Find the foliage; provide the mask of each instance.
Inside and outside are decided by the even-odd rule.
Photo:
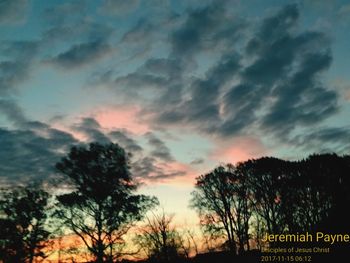
[[[208,235],[213,236],[224,235],[229,250],[241,253],[250,249],[249,242],[253,237],[257,238],[256,243],[260,247],[259,240],[264,233],[271,233],[276,234],[287,233],[324,231],[331,232],[350,231],[350,217],[345,215],[342,211],[350,201],[350,156],[341,157],[334,154],[311,155],[306,159],[299,161],[286,161],[271,157],[265,157],[250,160],[233,165],[219,166],[210,173],[199,176],[196,180],[195,190],[192,194],[191,206],[198,211],[201,221]]]
[[[129,171],[127,156],[123,149],[116,144],[103,145],[96,143],[91,143],[88,148],[84,147],[73,147],[68,155],[59,162],[56,167],[60,172],[66,175],[70,178],[75,190],[70,193],[58,196],[59,208],[56,215],[63,220],[66,226],[82,239],[86,247],[95,259],[96,262],[112,262],[120,256],[120,251],[124,244],[123,236],[126,234],[135,221],[141,220],[146,211],[152,207],[157,203],[157,199],[146,196],[133,194],[137,187],[132,178]]]
[[[32,187],[20,187],[9,190],[2,190],[1,194],[0,205],[0,261],[7,262],[14,262],[18,263],[23,262],[28,262],[30,263],[37,259],[46,257],[44,250],[43,250],[48,243],[48,239],[50,234],[46,229],[45,225],[47,221],[47,215],[49,194],[43,190]]]

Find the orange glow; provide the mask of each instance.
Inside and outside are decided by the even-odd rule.
[[[43,262],[72,262],[73,258],[75,262],[85,262],[92,259],[90,255],[87,252],[83,243],[79,237],[75,235],[66,235],[52,240],[52,245],[47,249],[49,250],[48,254],[49,256]]]
[[[52,262],[50,263],[57,262],[88,262],[94,259],[93,258],[87,249],[84,243],[79,236],[73,234],[69,235],[65,235],[52,240],[51,239],[52,244],[47,248],[47,253],[49,256],[42,262]],[[131,239],[128,241],[128,247],[132,247]],[[129,235],[128,233],[126,237]]]

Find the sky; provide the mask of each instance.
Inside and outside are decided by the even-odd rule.
[[[196,214],[187,207],[196,177],[211,170],[222,163],[233,163],[263,156],[273,156],[291,160],[303,158],[313,153],[332,152],[343,154],[350,154],[350,64],[349,45],[350,1],[330,1],[214,0],[146,0],[58,1],[0,0],[0,184],[38,181],[53,182],[57,176],[54,165],[74,145],[96,141],[102,143],[115,142],[132,154],[131,165],[133,177],[141,183],[140,192],[156,195],[166,211],[175,212],[181,220],[194,222]]]

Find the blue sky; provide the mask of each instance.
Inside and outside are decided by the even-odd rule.
[[[153,193],[179,213],[185,210],[195,177],[212,169],[220,163],[235,162],[267,155],[290,159],[303,158],[312,153],[327,152],[350,154],[350,99],[349,54],[350,38],[348,31],[350,20],[350,1],[177,1],[165,0],[48,1],[4,0],[0,5],[0,183],[32,181],[38,179],[52,182],[56,177],[52,167],[72,145],[94,141],[118,143],[133,154],[132,165],[133,176],[144,183],[142,191]]]

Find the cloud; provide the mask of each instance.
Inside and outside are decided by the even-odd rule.
[[[148,132],[141,137],[148,139],[147,140],[148,146],[141,147],[139,143],[132,137],[135,137],[125,130],[115,130],[109,133],[110,137],[116,142],[122,146],[131,153],[131,161],[130,165],[133,176],[139,181],[144,183],[165,181],[173,180],[178,177],[182,177],[188,175],[189,169],[188,167],[176,161],[172,155],[169,148],[165,144],[165,142],[158,138],[155,134]],[[139,141],[142,138],[138,137]]]
[[[142,18],[140,18],[132,27],[126,30],[121,39],[120,46],[125,49],[125,53],[128,57],[127,60],[134,60],[147,57],[152,48],[159,40],[156,36],[160,30],[159,26],[155,26],[155,21],[149,20]],[[142,43],[142,45],[139,44]]]
[[[184,165],[177,162],[171,154],[170,150],[163,141],[158,138],[155,134],[149,132],[141,136],[147,139],[148,146],[141,146],[139,142],[140,137],[136,137],[125,130],[113,130],[108,134],[112,141],[117,143],[126,149],[128,153],[131,153],[130,166],[133,176],[139,181],[143,183],[156,182],[167,180],[173,180],[178,177],[182,177],[188,174],[189,169]]]
[[[131,153],[130,164],[131,171],[133,175],[138,181],[143,183],[158,182],[174,180],[178,177],[183,177],[188,175],[191,170],[189,167],[175,160],[165,142],[158,138],[154,133],[148,132],[142,135],[134,134],[124,129],[113,129],[107,134],[111,141],[120,145],[129,153]],[[147,144],[140,144],[146,139]]]
[[[234,78],[239,69],[239,60],[237,55],[233,54],[232,56],[227,56],[221,60],[208,71],[205,76],[205,79],[197,79],[192,82],[189,88],[190,92],[190,99],[182,101],[180,105],[176,105],[176,109],[172,108],[164,110],[158,115],[156,121],[160,123],[183,122],[194,126],[201,131],[205,133],[215,133],[218,128],[220,119],[220,109],[219,100],[222,92],[221,91],[224,86],[233,78]]]
[[[171,156],[169,148],[167,147],[163,141],[156,137],[153,133],[149,132],[144,136],[148,139],[148,143],[152,146],[152,150],[150,153],[153,157],[167,162],[171,162],[175,159]]]
[[[280,136],[287,135],[297,126],[311,125],[320,122],[337,111],[337,93],[323,86],[319,79],[320,74],[329,67],[331,60],[330,48],[325,34],[317,32],[304,32],[298,33],[294,32],[299,16],[297,6],[291,5],[285,7],[274,16],[265,19],[255,36],[249,41],[246,47],[246,56],[253,56],[254,62],[243,69],[241,75],[243,81],[228,92],[225,96],[224,106],[229,118],[223,123],[221,131],[223,135],[231,135],[241,131],[257,121],[260,122],[260,127],[276,133]]]
[[[34,130],[42,130],[50,128],[51,127],[47,124],[39,121],[33,121],[28,119],[25,115],[21,107],[19,107],[16,101],[12,99],[8,99],[4,98],[5,99],[0,99],[0,113],[6,118],[9,123],[11,123],[13,128],[25,129]]]
[[[42,22],[48,25],[47,29],[42,34],[42,41],[46,48],[50,51],[48,48],[56,47],[57,48],[71,44],[71,47],[75,45],[92,43],[97,42],[101,44],[109,39],[115,29],[109,25],[100,23],[99,22],[89,18],[84,12],[84,8],[79,5],[79,1],[76,1],[74,7],[68,7],[63,4],[66,10],[72,9],[72,11],[62,11],[63,14],[52,15],[53,10],[46,10],[48,13],[47,18]],[[61,21],[57,21],[52,18],[56,16],[59,20],[64,19]],[[59,8],[61,6],[55,6],[55,8]],[[69,13],[69,16],[63,13]],[[65,45],[58,45],[62,43]],[[61,52],[64,53],[66,50]]]
[[[159,106],[157,107],[178,104],[181,100],[181,95],[183,82],[181,76],[182,70],[177,60],[165,58],[150,58],[143,63],[133,72],[123,75],[115,76],[115,72],[112,70],[96,74],[91,78],[90,85],[92,87],[100,86],[105,87],[113,91],[120,96],[130,104],[136,103],[145,111],[145,106],[151,103]]]
[[[99,109],[94,109],[93,116],[98,123],[103,127],[109,129],[125,129],[135,134],[141,135],[149,131],[149,124],[145,122],[144,123],[140,117],[142,115],[142,111],[139,106],[127,105],[120,105],[112,107],[103,107]],[[85,114],[88,115],[88,113]]]
[[[91,52],[92,55],[91,62],[95,61],[102,53],[102,47],[110,48],[108,41],[115,29],[115,28],[108,23],[101,23],[93,16],[89,12],[89,3],[84,0],[76,0],[74,1],[64,1],[58,4],[48,4],[48,7],[41,12],[39,17],[40,21],[44,26],[41,36],[41,43],[45,49],[46,61],[49,57],[54,59],[61,55],[62,62],[74,66],[75,62],[79,64],[89,60],[84,52]],[[61,50],[62,51],[57,55],[57,50]],[[62,50],[63,46],[66,50]],[[56,54],[52,54],[54,51]],[[75,58],[76,60],[72,62]]]
[[[67,50],[59,54],[55,57],[49,60],[49,62],[60,67],[64,69],[69,69],[76,68],[95,62],[100,59],[106,55],[111,51],[111,47],[108,44],[101,40],[97,40],[95,41],[78,44],[72,46]]]
[[[217,129],[220,111],[219,99],[221,95],[221,90],[235,75],[239,68],[239,55],[232,51],[236,41],[241,34],[244,27],[244,22],[240,19],[234,19],[227,14],[224,5],[211,5],[204,8],[192,10],[182,24],[169,35],[169,43],[171,47],[171,51],[168,58],[156,59],[150,59],[141,67],[136,71],[137,75],[144,71],[152,77],[156,76],[163,81],[153,82],[154,87],[159,87],[159,91],[152,106],[148,108],[148,112],[159,112],[159,114],[151,114],[156,124],[163,125],[167,125],[175,123],[185,123],[191,126],[199,129],[203,129],[203,132],[212,133]],[[210,68],[206,74],[204,79],[192,78],[188,79],[186,75],[194,69],[190,66],[195,64],[194,60],[197,55],[204,52],[215,52],[219,51],[222,53],[218,61],[213,68]],[[140,85],[134,85],[137,83],[131,83],[140,90]]]
[[[139,0],[130,0],[126,1],[122,0],[104,0],[101,5],[100,9],[99,9],[101,13],[109,15],[124,15],[133,11],[139,6],[140,2]]]
[[[43,11],[42,18],[51,25],[60,26],[67,24],[75,24],[76,22],[81,20],[86,14],[87,8],[86,1],[82,0],[74,0],[76,1],[66,2],[62,3],[48,8]]]
[[[168,180],[172,180],[179,176],[182,177],[188,174],[184,167],[180,165],[173,165],[166,163],[159,163],[155,158],[148,156],[140,159],[132,163],[131,169],[133,174],[136,178],[142,182],[152,182]]]
[[[199,9],[194,9],[189,12],[187,18],[181,26],[170,35],[170,41],[172,48],[172,57],[181,58],[185,60],[191,60],[194,56],[200,52],[211,50],[217,48],[227,48],[232,45],[234,38],[236,41],[245,26],[239,18],[233,19],[227,14],[226,9],[225,1],[220,1],[220,4],[214,3]]]
[[[150,147],[143,148],[138,141],[142,137],[136,136],[124,129],[107,129],[103,127],[93,117],[85,117],[81,119],[71,127],[65,130],[54,128],[48,124],[42,122],[29,120],[24,116],[20,108],[14,102],[2,100],[0,102],[0,110],[6,109],[7,118],[15,124],[12,129],[4,128],[0,128],[0,139],[3,146],[0,150],[0,183],[23,183],[35,180],[51,181],[57,179],[54,168],[54,164],[58,162],[69,150],[73,145],[84,144],[91,142],[108,143],[117,143],[125,149],[131,156],[130,162],[131,170],[136,179],[143,182],[171,180],[179,176],[183,176],[187,174],[184,165],[177,163],[163,141],[150,132],[145,135]]]
[[[290,143],[307,151],[311,153],[318,152],[336,152],[339,154],[348,154],[350,150],[350,144],[349,146],[350,136],[350,126],[345,126],[343,127],[321,127],[312,131],[308,131],[301,135],[294,136],[291,140]]]
[[[38,41],[2,41],[0,44],[0,50],[3,55],[3,59],[0,62],[0,94],[4,95],[12,94],[16,89],[18,84],[21,83],[28,78],[34,59],[39,49],[39,45]]]
[[[179,64],[175,59],[157,58],[151,58],[147,60],[146,60],[144,64],[140,67],[139,71],[144,73],[147,74],[156,74],[164,77],[168,79],[172,79],[176,78],[181,74],[182,70]]]
[[[121,87],[125,88],[125,90],[130,89],[134,89],[141,86],[143,90],[148,88],[152,89],[160,89],[166,85],[167,79],[166,79],[162,77],[149,74],[143,74],[139,73],[135,72],[137,73],[131,73],[125,76],[119,77],[115,80],[115,85]]]
[[[231,161],[264,152],[264,146],[252,138],[273,138],[274,141],[314,148],[326,141],[323,148],[345,151],[348,133],[345,128],[322,128],[326,119],[337,114],[340,106],[338,93],[324,82],[324,74],[332,64],[331,42],[328,35],[303,26],[298,5],[287,5],[265,17],[257,17],[249,21],[236,14],[228,1],[208,1],[188,4],[191,8],[185,9],[186,4],[179,4],[179,8],[163,7],[163,11],[152,9],[151,4],[142,3],[142,13],[136,12],[132,19],[116,28],[119,18],[109,17],[101,24],[97,22],[101,14],[118,15],[136,10],[140,5],[139,1],[102,1],[98,14],[89,12],[90,6],[82,1],[74,1],[53,6],[45,11],[42,35],[35,41],[4,41],[0,43],[1,56],[0,65],[0,95],[13,96],[21,83],[30,78],[37,61],[46,61],[60,68],[70,70],[90,66],[87,72],[82,72],[83,78],[94,70],[98,71],[94,88],[107,88],[108,95],[115,96],[116,103],[127,102],[129,106],[102,107],[81,115],[79,120],[73,126],[61,128],[68,137],[61,139],[63,143],[70,136],[77,142],[117,142],[135,155],[132,162],[136,176],[148,180],[164,179],[188,174],[187,168],[179,165],[163,139],[156,137],[157,131],[175,127],[199,133],[212,141],[229,142],[220,144],[221,150],[214,151],[211,157]],[[46,140],[53,141],[63,135],[55,134],[54,129],[50,124],[28,119],[11,99],[2,99],[0,103],[0,111],[7,119],[9,127],[3,129],[3,136],[14,139],[17,135],[19,145],[28,137],[41,144]],[[123,51],[122,58],[114,56],[116,48]],[[201,164],[203,160],[192,160],[192,165]],[[4,13],[0,7],[0,23]],[[241,148],[253,148],[242,152]],[[343,96],[348,95],[345,89]]]
[[[0,135],[2,146],[0,149],[0,158],[1,162],[0,169],[0,180],[3,182],[14,182],[18,183],[25,182],[29,182],[33,180],[48,180],[52,179],[54,175],[54,164],[59,161],[63,155],[71,146],[77,142],[70,134],[54,129],[48,127],[44,128],[47,125],[43,125],[40,129],[21,129],[12,130],[0,128]]]
[[[127,131],[125,130],[114,130],[108,134],[111,139],[121,145],[122,147],[126,149],[126,151],[132,153],[132,154],[140,152],[144,151],[143,150],[143,149],[134,139],[129,136]]]
[[[33,180],[45,180],[49,181],[55,176],[54,169],[54,165],[69,149],[72,145],[79,142],[70,133],[56,129],[45,123],[28,119],[24,114],[22,110],[15,101],[8,99],[0,99],[0,112],[6,116],[9,122],[13,124],[12,128],[6,127],[0,127],[0,139],[2,146],[0,149],[0,183],[20,183],[29,182]]]
[[[9,122],[13,123],[17,126],[20,126],[28,122],[27,121],[27,120],[19,106],[13,100],[5,99],[0,99],[0,113],[1,113],[6,116]]]
[[[260,116],[261,128],[274,132],[281,137],[287,135],[297,127],[315,124],[325,119],[337,111],[337,94],[323,85],[319,78],[321,73],[329,67],[332,59],[328,39],[323,33],[310,31],[306,32],[300,32],[296,31],[299,12],[296,5],[288,5],[279,11],[276,15],[264,20],[255,37],[251,39],[247,46],[247,55],[251,55],[256,58],[254,62],[243,70],[244,86],[238,86],[241,95],[237,97],[233,96],[226,104],[236,105],[241,96],[250,101],[237,112],[235,116],[247,117],[251,123],[257,120],[257,114],[265,111],[264,115]],[[249,124],[243,121],[239,128],[243,128]],[[236,93],[235,86],[231,92]],[[235,122],[236,117],[229,122]]]
[[[340,16],[341,17],[345,18],[349,16],[350,12],[350,4],[347,4],[343,5],[339,8],[338,13]]]
[[[170,53],[168,57],[152,57],[144,62],[136,71],[115,78],[111,77],[110,70],[106,80],[106,74],[102,74],[99,80],[114,90],[129,94],[133,99],[136,95],[142,100],[147,100],[149,91],[155,92],[154,104],[162,106],[171,104],[173,105],[182,102],[182,96],[187,95],[186,91],[188,80],[184,77],[195,63],[193,59],[196,55],[202,52],[215,52],[216,49],[221,50],[232,49],[234,41],[239,37],[244,27],[241,19],[230,20],[225,12],[225,8],[214,4],[203,9],[191,11],[188,15],[183,17],[170,14],[162,18],[158,21],[160,17],[152,17],[152,19],[140,19],[131,29],[126,32],[122,38],[122,43],[127,43],[128,50],[135,45],[140,48],[144,48],[148,42],[152,46],[161,41],[167,40],[170,47]],[[195,40],[187,39],[195,35]],[[208,88],[206,85],[202,90]],[[143,45],[139,45],[142,40]],[[157,22],[157,26],[153,25]]]
[[[87,117],[81,119],[81,121],[73,126],[73,130],[77,131],[78,132],[82,132],[86,137],[86,141],[91,142],[98,142],[103,144],[107,144],[111,142],[111,140],[102,132],[102,128],[98,122],[93,118]]]
[[[0,42],[0,49],[4,57],[8,57],[13,58],[17,60],[27,60],[33,57],[38,51],[40,46],[38,41],[32,40],[27,40],[7,41],[4,40]]]
[[[212,6],[200,11],[196,10],[189,14],[183,25],[172,33],[169,40],[171,45],[172,51],[168,58],[152,58],[148,60],[134,72],[116,78],[114,82],[107,84],[113,89],[120,91],[122,86],[124,92],[129,93],[131,97],[139,96],[141,100],[148,96],[147,90],[155,91],[152,104],[156,107],[149,106],[148,112],[157,111],[162,108],[160,116],[156,116],[157,122],[160,124],[173,122],[171,120],[199,123],[203,121],[214,123],[218,119],[219,109],[216,99],[218,99],[220,94],[220,88],[228,81],[232,78],[238,69],[239,56],[235,53],[227,54],[222,54],[222,60],[218,62],[215,68],[209,70],[207,74],[208,79],[194,81],[188,89],[188,79],[184,78],[184,74],[187,74],[187,65],[196,52],[207,51],[212,47],[219,46],[223,49],[232,49],[232,45],[234,41],[240,34],[242,27],[237,25],[243,25],[241,21],[237,22],[225,23],[229,21],[225,15],[225,9]],[[191,26],[192,30],[197,30],[198,40],[198,45],[194,43],[195,48],[186,45],[186,42],[182,39],[183,33],[185,36],[189,26]],[[142,34],[146,32],[143,28],[146,23],[138,23],[137,32],[142,28]],[[216,129],[214,124],[213,127],[205,129],[210,130]],[[190,100],[184,98],[184,96],[191,97]],[[202,40],[208,42],[202,45]],[[225,35],[230,37],[226,40]]]
[[[1,61],[0,64],[0,92],[2,93],[6,93],[10,91],[12,91],[16,84],[20,82],[28,76],[28,71],[29,67],[27,63],[23,63],[19,61]]]
[[[152,115],[154,122],[159,125],[186,125],[204,133],[225,138],[248,133],[253,133],[257,134],[267,132],[277,135],[277,139],[284,140],[298,127],[315,126],[336,113],[338,109],[338,94],[322,82],[322,73],[328,69],[332,61],[329,38],[324,33],[313,31],[303,31],[298,28],[299,10],[297,5],[287,5],[274,14],[265,18],[250,27],[255,26],[256,30],[251,30],[254,34],[245,34],[242,40],[240,49],[235,48],[236,40],[242,29],[235,28],[235,38],[230,34],[223,34],[232,21],[228,20],[227,24],[220,27],[222,20],[224,12],[221,7],[210,6],[189,14],[186,22],[172,35],[173,55],[178,58],[183,55],[185,59],[190,59],[199,52],[204,52],[206,47],[216,47],[217,42],[212,41],[215,35],[219,34],[224,48],[218,50],[221,55],[216,63],[211,65],[203,77],[184,80],[183,86],[190,82],[187,89],[187,96],[183,96],[179,103],[161,110],[156,108],[150,110],[158,113]],[[186,35],[190,37],[191,41],[185,42]],[[218,21],[214,26],[213,21]],[[207,37],[202,39],[202,34]]]
[[[229,140],[218,141],[214,150],[210,154],[211,159],[217,162],[226,163],[230,163],[234,164],[238,162],[244,161],[251,158],[257,158],[268,154],[268,151],[260,139],[252,136],[239,136]]]
[[[41,17],[42,21],[46,26],[41,36],[41,45],[46,49],[46,57],[41,59],[43,62],[50,63],[63,69],[74,69],[91,64],[98,61],[114,50],[108,42],[114,30],[110,25],[100,23],[88,15],[88,5],[86,1],[82,0],[77,1],[67,2],[51,6],[45,9]],[[57,54],[57,50],[61,51]]]
[[[189,163],[192,165],[196,165],[203,164],[204,163],[204,159],[202,158],[197,158],[193,160]]]
[[[0,1],[0,25],[3,24],[15,24],[23,21],[26,15],[28,8],[29,4],[29,0],[4,0]]]
[[[5,94],[12,93],[16,90],[18,85],[29,78],[37,62],[44,61],[49,61],[56,65],[65,68],[76,68],[97,61],[113,50],[109,44],[108,40],[113,30],[110,26],[100,24],[86,18],[83,10],[84,6],[83,1],[74,1],[74,3],[65,3],[45,10],[46,18],[42,23],[48,26],[48,29],[34,39],[9,41],[3,39],[0,43],[0,51],[2,55],[0,61],[0,93]],[[61,48],[60,41],[66,41],[64,46],[71,44],[71,47],[58,54],[49,54]],[[69,13],[80,14],[67,22],[57,21],[53,17],[64,18],[71,17],[66,14]],[[8,1],[15,4],[22,1]],[[2,4],[7,6],[7,0]],[[42,58],[44,53],[47,58]],[[48,21],[49,16],[52,20]]]
[[[132,169],[134,175],[139,178],[146,178],[152,173],[161,173],[159,168],[156,167],[155,163],[155,159],[150,157],[144,157],[135,162],[133,162]]]
[[[166,49],[156,55],[152,53],[132,71],[123,75],[111,68],[96,77],[98,83],[106,86],[130,102],[138,104],[137,113],[114,111],[104,114],[96,114],[95,119],[104,127],[124,128],[140,135],[154,129],[165,129],[169,127],[181,127],[197,131],[212,138],[226,139],[243,136],[270,136],[281,142],[287,142],[302,128],[314,129],[329,117],[337,113],[339,106],[339,97],[336,91],[326,85],[322,77],[332,63],[332,56],[330,38],[324,33],[310,29],[306,30],[300,27],[300,14],[298,5],[287,5],[265,17],[250,21],[246,21],[230,11],[227,2],[223,1],[220,5],[213,3],[200,8],[186,10],[184,16],[176,17],[167,16],[168,21],[173,19],[164,39],[164,23],[155,26],[156,17],[141,19],[121,36],[121,46],[142,48],[141,40],[154,42],[166,40]],[[130,128],[130,122],[137,123],[137,127]]]
[[[162,140],[161,140],[154,134],[149,132],[144,135],[135,134],[125,129],[118,129],[114,126],[105,127],[96,119],[92,117],[85,117],[81,118],[73,125],[65,130],[53,128],[49,125],[41,122],[29,121],[22,116],[20,111],[15,114],[16,110],[20,110],[20,108],[10,104],[12,108],[8,115],[14,120],[18,120],[20,129],[10,131],[14,133],[24,130],[23,131],[37,135],[38,139],[33,139],[33,145],[39,142],[38,148],[44,147],[45,143],[51,144],[53,146],[57,146],[57,156],[52,156],[52,160],[59,157],[63,156],[73,144],[84,144],[92,142],[107,143],[117,143],[124,148],[127,152],[131,154],[130,165],[135,178],[143,182],[156,181],[165,179],[169,180],[178,176],[182,176],[186,174],[186,170],[181,170],[184,166],[177,164],[169,149]],[[146,138],[148,143],[148,147],[143,147],[139,142],[142,138]],[[0,110],[2,106],[6,107],[7,103],[0,103]],[[52,173],[52,170],[47,169],[48,174]],[[37,154],[33,152],[33,157]],[[26,172],[23,169],[23,174]]]

